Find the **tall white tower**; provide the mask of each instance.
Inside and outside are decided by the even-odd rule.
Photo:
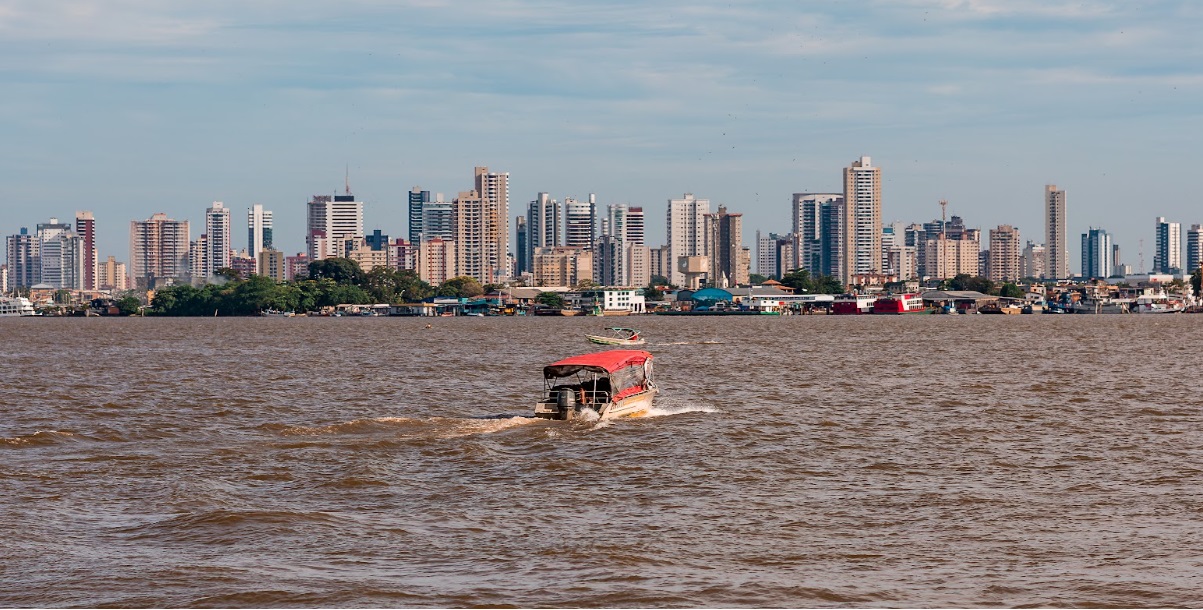
[[[680,257],[695,256],[709,256],[705,237],[706,217],[710,212],[710,201],[706,199],[698,199],[691,193],[685,193],[681,199],[672,199],[668,200],[667,221],[667,243],[670,260],[667,261],[671,268],[669,277],[670,283],[679,286],[686,286],[686,275],[677,269]]]

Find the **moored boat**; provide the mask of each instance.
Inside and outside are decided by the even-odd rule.
[[[591,410],[601,419],[642,415],[651,408],[653,399],[658,391],[653,381],[652,354],[639,350],[610,350],[601,352],[579,355],[552,363],[544,368],[544,393],[535,406],[535,417],[558,420],[576,419]]]
[[[647,343],[638,330],[626,328],[615,327],[607,328],[607,330],[611,331],[611,335],[592,335],[586,334],[585,337],[592,343],[604,345],[615,345],[619,346],[628,345],[641,345]]]
[[[1165,292],[1157,292],[1142,295],[1137,297],[1130,310],[1133,313],[1178,313],[1187,309],[1182,301],[1170,298]]]
[[[881,296],[872,303],[872,314],[912,314],[929,312],[925,306],[921,294],[893,294]]]
[[[872,313],[875,297],[869,295],[847,294],[843,294],[838,296],[833,299],[831,313],[837,315],[851,315],[868,314]]]
[[[33,316],[37,315],[31,301],[24,297],[0,297],[0,316],[8,317],[17,316]]]

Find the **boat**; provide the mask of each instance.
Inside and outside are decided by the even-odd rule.
[[[909,294],[885,295],[878,298],[873,302],[872,309],[872,314],[904,314],[927,313],[930,311],[925,307],[921,294]]]
[[[0,316],[8,317],[23,316],[33,316],[37,315],[32,303],[28,298],[22,297],[0,297]]]
[[[638,330],[626,328],[615,327],[607,328],[607,330],[611,331],[611,335],[585,335],[590,342],[603,345],[641,345],[647,342],[640,334]]]
[[[1182,302],[1175,299],[1171,299],[1165,292],[1152,292],[1137,297],[1135,301],[1131,306],[1130,313],[1178,313],[1185,310],[1185,306]]]
[[[873,305],[876,299],[872,296],[866,295],[848,294],[836,296],[832,303],[832,313],[838,315],[849,315],[868,314],[872,313]]]
[[[650,409],[658,390],[653,380],[652,355],[646,351],[617,349],[575,356],[555,362],[543,368],[544,390],[542,398],[535,404],[535,417],[554,420],[570,420],[589,416],[588,411],[602,419],[643,415]]]
[[[1122,314],[1129,313],[1129,307],[1130,301],[1123,299],[1115,299],[1107,297],[1088,297],[1079,301],[1071,302],[1068,309],[1069,313],[1080,314]]]

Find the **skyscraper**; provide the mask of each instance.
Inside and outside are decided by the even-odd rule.
[[[1113,253],[1111,237],[1104,229],[1090,228],[1087,233],[1081,234],[1082,252],[1082,278],[1086,280],[1107,278],[1111,276],[1113,271],[1112,262]]]
[[[627,209],[626,241],[632,244],[641,245],[645,245],[645,217],[643,208],[640,206],[632,206]]]
[[[822,209],[824,205],[836,201],[843,201],[843,195],[832,193],[794,193],[792,200],[793,232],[796,237],[798,246],[795,250],[795,260],[787,262],[788,269],[783,269],[782,273],[797,269],[805,269],[814,276],[822,275],[822,241],[824,236],[822,230]]]
[[[686,283],[686,276],[678,268],[679,258],[690,256],[707,256],[705,233],[705,217],[710,211],[710,201],[705,199],[696,199],[692,193],[685,193],[682,199],[670,199],[668,203],[667,216],[667,246],[669,250],[669,260],[665,262],[670,266],[668,278],[671,284],[683,287]]]
[[[1068,253],[1066,219],[1066,211],[1067,205],[1066,194],[1064,190],[1058,190],[1056,185],[1050,184],[1045,187],[1044,201],[1045,205],[1046,237],[1045,245],[1047,260],[1047,277],[1053,279],[1066,279],[1070,277],[1068,261]]]
[[[523,269],[527,271],[533,270],[533,261],[535,249],[553,247],[562,245],[563,222],[559,202],[551,198],[547,192],[539,192],[534,200],[529,203],[526,217],[528,237],[525,250],[520,254],[524,260]]]
[[[26,227],[21,227],[19,233],[6,238],[7,267],[9,275],[9,286],[27,288],[40,283],[41,273],[39,257],[40,243],[36,236],[30,233]]]
[[[157,213],[145,221],[131,221],[130,238],[130,263],[134,281],[138,288],[143,289],[154,288],[166,280],[178,282],[188,276],[188,259],[190,236],[189,222],[170,219],[164,213]]]
[[[717,213],[706,215],[705,237],[710,258],[709,282],[718,287],[731,287],[748,284],[749,279],[750,253],[742,244],[742,213],[728,213],[725,206],[719,206]]]
[[[415,245],[420,241],[420,237],[424,232],[424,224],[423,219],[424,205],[432,200],[430,191],[423,191],[417,185],[410,190],[408,197],[408,219],[409,241]]]
[[[594,239],[597,235],[597,223],[595,195],[590,194],[587,201],[579,201],[573,198],[566,198],[564,202],[565,236],[565,246],[586,249],[592,248]]]
[[[453,202],[453,212],[455,220],[454,238],[458,252],[457,274],[473,277],[482,283],[492,283],[500,280],[506,271],[506,258],[508,254],[508,173],[489,172],[487,167],[475,167],[475,190],[462,192]]]
[[[39,223],[36,228],[36,236],[38,244],[39,283],[47,284],[56,288],[69,289],[82,289],[83,275],[82,246],[70,223],[60,223],[57,218],[51,218],[49,223]]]
[[[205,233],[207,241],[204,251],[205,258],[202,267],[204,278],[214,276],[217,270],[230,267],[232,247],[231,236],[231,220],[230,209],[225,207],[222,202],[216,201],[206,210],[205,223]]]
[[[1047,251],[1043,244],[1038,244],[1028,241],[1021,256],[1020,263],[1020,277],[1025,278],[1039,279],[1047,277]]]
[[[1182,273],[1181,245],[1181,223],[1166,221],[1165,217],[1157,217],[1156,222],[1156,248],[1154,258],[1154,272],[1163,274]]]
[[[988,279],[1000,282],[1013,282],[1020,279],[1020,261],[1021,251],[1019,231],[1010,225],[1001,225],[989,231],[989,240]]]
[[[1187,251],[1186,255],[1187,267],[1183,270],[1187,273],[1193,273],[1203,265],[1203,225],[1197,224],[1193,224],[1187,232]]]
[[[870,156],[863,156],[844,169],[844,198],[845,204],[843,224],[846,231],[843,242],[845,267],[842,271],[842,281],[846,284],[851,283],[852,275],[880,272],[881,250],[881,169],[872,165]]]
[[[95,219],[91,211],[78,211],[76,215],[75,233],[79,236],[81,240],[84,274],[81,287],[86,290],[97,290],[99,286],[97,274],[99,263],[98,254],[96,248]]]
[[[273,216],[271,211],[265,210],[261,204],[253,204],[248,211],[248,242],[247,251],[250,256],[257,259],[260,252],[264,250],[273,250]]]
[[[323,196],[315,195],[308,204],[306,241],[308,250],[307,257],[310,262],[330,258],[346,256],[346,241],[361,239],[363,235],[363,202],[357,201],[348,191],[345,195]]]

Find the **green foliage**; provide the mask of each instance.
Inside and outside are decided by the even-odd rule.
[[[815,278],[811,276],[810,272],[804,269],[796,269],[782,276],[781,283],[786,286],[794,288],[796,293],[823,294],[842,294],[846,289],[839,280],[831,276],[822,276]]]
[[[116,300],[113,302],[121,315],[127,316],[136,314],[140,310],[141,303],[139,299],[131,294],[127,294]]]
[[[484,294],[484,287],[475,279],[468,276],[459,276],[448,280],[439,285],[435,293],[435,296],[461,298],[470,298]]]
[[[399,270],[387,267],[378,267],[364,275],[361,286],[370,296],[375,303],[391,303],[419,301],[433,295],[434,291],[411,270]]]
[[[643,289],[643,293],[646,301],[661,301],[664,297],[664,292],[657,288],[656,284],[652,283]]]
[[[199,288],[188,285],[171,286],[157,291],[150,305],[150,314],[176,316],[242,316],[256,315],[266,310],[307,312],[341,304],[368,304],[376,302],[368,291],[357,285],[341,284],[330,278],[297,281],[280,284],[264,276],[253,275],[245,280],[232,280],[224,284],[208,284]]]
[[[243,279],[241,273],[233,268],[224,267],[215,270],[214,275],[220,278],[224,278],[229,281],[237,281]]]
[[[341,285],[361,285],[364,274],[358,263],[350,259],[344,258],[330,258],[311,262],[308,266],[309,278],[315,280],[330,279]]]
[[[662,275],[652,275],[649,283],[653,286],[670,286],[668,278]]]
[[[769,277],[759,274],[754,273],[749,275],[749,282],[754,285],[758,285],[768,281]]]
[[[557,309],[561,309],[565,308],[566,304],[562,295],[555,292],[541,292],[536,297],[535,302]]]
[[[1190,281],[1195,295],[1197,297],[1203,296],[1203,266],[1202,268],[1197,269],[1192,273]]]
[[[951,279],[946,281],[948,290],[961,291],[975,291],[989,295],[997,295],[998,291],[993,281],[979,276],[972,276],[963,273],[957,275]]]
[[[999,296],[1013,298],[1023,298],[1025,295],[1024,291],[1018,286],[1012,283],[1005,283],[999,291]]]

